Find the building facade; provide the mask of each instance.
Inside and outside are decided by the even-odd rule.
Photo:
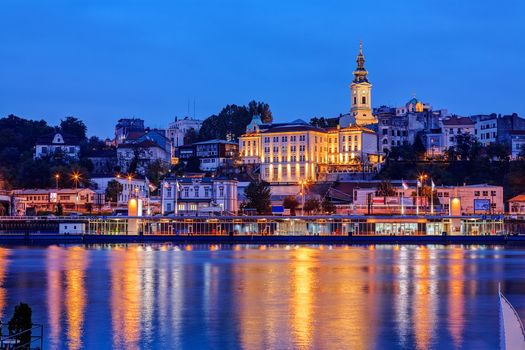
[[[238,143],[228,141],[215,139],[201,142],[194,143],[193,146],[195,150],[195,156],[199,159],[200,165],[200,170],[205,171],[214,171],[221,167],[231,166],[234,158],[238,151]]]
[[[354,79],[350,85],[351,103],[350,113],[355,119],[355,123],[358,125],[368,125],[378,123],[372,112],[371,103],[371,93],[372,85],[368,80],[367,75],[368,73],[364,66],[365,60],[362,49],[362,43],[360,43],[359,53],[356,60],[357,66],[354,72]]]
[[[35,158],[50,157],[59,157],[66,161],[69,160],[76,160],[79,158],[80,150],[80,142],[76,137],[60,132],[56,132],[39,138],[35,146]]]
[[[289,182],[296,183],[300,181],[320,181],[323,175],[329,172],[360,171],[369,170],[378,164],[377,137],[375,132],[362,126],[354,125],[344,128],[339,127],[328,129],[317,128],[300,120],[285,124],[262,124],[256,116],[248,126],[246,134],[242,135],[239,140],[239,147],[242,163],[246,165],[255,164],[259,165],[260,176],[262,180],[273,183],[278,182]]]
[[[14,205],[14,215],[36,215],[42,212],[55,212],[59,204],[62,206],[64,214],[74,212],[89,213],[95,210],[95,192],[90,189],[78,188],[80,189],[35,189],[13,190],[12,194]]]
[[[138,198],[145,199],[149,198],[149,183],[146,178],[138,176],[128,177],[124,175],[118,175],[116,176],[95,176],[91,178],[91,182],[95,185],[97,191],[101,192],[105,192],[110,181],[116,181],[122,185],[122,191],[118,194],[116,206],[125,207],[131,198]]]
[[[525,130],[517,130],[519,131],[514,131],[510,132],[511,148],[511,157],[512,159],[516,159],[520,158],[521,155],[525,154]]]
[[[490,115],[475,115],[470,117],[475,123],[475,135],[478,141],[485,146],[497,142],[497,133],[498,129],[497,126],[497,114],[492,114]]]
[[[455,116],[447,118],[442,121],[443,127],[443,134],[444,140],[443,145],[445,149],[457,146],[458,135],[465,135],[469,134],[475,137],[475,122],[471,119],[467,117],[457,117]]]
[[[161,196],[162,214],[188,215],[192,216],[201,215],[223,214],[228,213],[232,214],[238,211],[237,181],[235,180],[195,176],[196,177],[173,178],[165,178],[161,184],[162,191]]]
[[[168,125],[166,132],[166,136],[172,143],[173,147],[178,147],[186,144],[184,139],[187,133],[192,129],[198,133],[202,125],[202,121],[188,116],[181,118],[175,117],[175,120]]]

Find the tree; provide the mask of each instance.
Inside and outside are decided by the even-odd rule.
[[[290,215],[295,216],[296,214],[296,210],[299,205],[299,203],[296,198],[295,196],[289,195],[291,196],[286,196],[283,201],[283,207],[290,210]]]
[[[106,197],[106,201],[113,203],[117,203],[119,195],[122,193],[123,189],[123,185],[117,181],[115,180],[111,180],[110,182],[109,180],[105,193]]]
[[[384,180],[379,183],[377,190],[377,195],[381,197],[385,197],[394,196],[396,195],[396,192],[392,184],[389,180]]]
[[[415,139],[414,143],[412,146],[414,152],[418,160],[419,159],[423,159],[426,152],[426,148],[422,140],[422,138],[420,134],[418,134]]]
[[[63,132],[76,137],[82,141],[86,139],[87,128],[83,121],[80,120],[75,117],[69,116],[62,120],[61,119],[60,128]]]
[[[253,116],[258,115],[261,117],[261,121],[264,123],[271,123],[273,120],[272,111],[271,113],[270,107],[267,103],[261,102],[257,102],[253,100],[249,102],[248,107],[249,114],[253,117]]]
[[[14,335],[18,334],[24,331],[27,331],[14,338],[22,345],[17,348],[29,349],[30,347],[31,336],[32,320],[32,311],[28,304],[20,303],[19,305],[15,306],[13,315],[8,325],[9,334]]]
[[[246,201],[243,204],[243,208],[255,209],[258,214],[264,214],[270,212],[271,202],[271,192],[269,183],[264,181],[256,180],[250,183],[245,190]]]
[[[337,212],[336,211],[336,207],[326,195],[323,199],[322,204],[321,202],[322,209],[325,214],[329,214]]]
[[[319,199],[315,198],[309,198],[305,201],[303,209],[307,214],[309,214],[313,212],[315,213],[319,211],[321,207],[321,203],[320,203]]]
[[[56,206],[55,213],[56,216],[62,216],[63,214],[63,205],[60,203],[59,202]]]
[[[169,169],[166,163],[158,159],[154,161],[150,163],[149,163],[146,169],[146,176],[153,186],[157,188],[158,189],[160,185],[160,179],[162,178],[168,173]]]
[[[198,138],[199,136],[197,132],[194,128],[190,128],[185,134],[183,140],[184,145],[192,144],[193,143],[198,141]]]
[[[199,158],[195,156],[191,156],[188,160],[186,164],[185,171],[188,172],[200,172],[200,160]]]

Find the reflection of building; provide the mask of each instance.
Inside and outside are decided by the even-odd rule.
[[[228,179],[214,178],[195,176],[196,177],[174,178],[167,178],[162,181],[162,204],[164,213],[171,213],[176,212],[182,215],[210,214],[214,212],[229,212],[234,213],[238,210],[237,187],[237,181]]]
[[[80,151],[80,145],[79,141],[76,137],[60,132],[49,134],[41,137],[37,140],[35,148],[35,158],[39,158],[48,156],[51,157],[58,157],[65,160],[70,160],[78,159]]]
[[[64,213],[69,212],[88,212],[93,209],[93,205],[95,201],[95,192],[90,189],[79,188],[79,189],[49,189],[16,190],[12,191],[16,215],[35,215],[39,212],[54,212],[58,203],[62,205]]]

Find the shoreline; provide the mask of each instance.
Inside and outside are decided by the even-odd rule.
[[[256,244],[260,245],[273,244],[325,244],[358,245],[380,244],[389,245],[430,245],[434,244],[451,245],[525,245],[525,236],[511,236],[497,235],[475,236],[377,236],[365,235],[343,236],[284,236],[272,235],[262,236],[238,235],[234,236],[220,235],[103,235],[74,235],[52,234],[32,234],[28,235],[12,234],[1,234],[0,239],[0,245],[27,245],[31,246],[63,244],[114,244],[137,243],[162,243],[185,244]]]

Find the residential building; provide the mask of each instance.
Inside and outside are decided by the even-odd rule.
[[[362,43],[360,43],[359,53],[356,60],[357,66],[354,72],[354,78],[350,86],[351,102],[350,114],[355,118],[355,123],[358,125],[368,125],[378,123],[372,112],[371,103],[371,92],[372,86],[368,80],[367,74],[368,73],[364,66],[365,62],[362,47]]]
[[[175,213],[178,215],[205,215],[215,213],[236,213],[239,209],[238,205],[237,190],[237,181],[228,179],[195,176],[191,177],[178,178],[170,177],[163,180],[161,185],[162,191],[162,212],[165,214]]]
[[[511,142],[511,131],[518,131],[525,130],[525,119],[521,118],[515,113],[511,115],[507,115],[500,117],[498,117],[497,122],[497,130],[498,128],[497,137],[497,141],[500,143],[504,143],[510,146]]]
[[[115,141],[117,145],[124,143],[131,136],[135,134],[139,134],[144,132],[145,128],[144,127],[144,120],[136,118],[124,118],[119,120],[115,127]]]
[[[187,116],[183,118],[174,117],[176,119],[168,125],[166,132],[166,136],[172,143],[173,147],[177,147],[181,146],[185,144],[184,138],[188,132],[193,129],[198,133],[202,125],[202,120],[195,119],[191,117]]]
[[[101,150],[90,151],[87,155],[87,158],[92,162],[93,166],[92,174],[99,175],[105,175],[112,174],[116,173],[117,169],[118,162],[117,153],[116,149],[105,149]]]
[[[153,141],[151,140],[145,140],[137,143],[127,143],[119,144],[117,148],[117,154],[118,164],[122,172],[128,172],[133,161],[136,161],[136,171],[141,174],[143,174],[150,163],[158,160],[165,164],[169,164],[170,160],[170,153],[165,149]]]
[[[469,134],[475,137],[475,122],[471,119],[467,117],[460,117],[455,116],[444,119],[442,122],[444,134],[443,136],[444,140],[443,145],[445,149],[457,146],[457,139],[458,135],[464,135]]]
[[[222,140],[215,139],[206,141],[194,143],[193,144],[195,151],[195,155],[200,161],[200,169],[203,171],[214,171],[221,167],[232,165],[234,156],[238,153],[238,143]]]
[[[13,190],[12,194],[14,205],[14,215],[36,215],[40,212],[55,212],[58,204],[62,206],[64,214],[75,212],[89,213],[95,209],[95,193],[92,189],[83,188],[74,189],[33,189]]]
[[[474,115],[470,117],[475,123],[475,134],[478,141],[485,146],[497,142],[498,123],[498,119],[496,114],[492,114],[490,115]]]
[[[508,200],[509,206],[509,213],[512,214],[525,214],[525,193],[516,196]]]
[[[35,158],[48,157],[59,158],[65,161],[72,160],[76,160],[79,158],[80,150],[80,142],[77,137],[58,131],[38,138],[35,147]]]
[[[95,185],[96,191],[105,192],[108,186],[108,183],[112,181],[116,181],[122,185],[122,192],[118,195],[117,202],[117,206],[125,207],[131,198],[136,198],[149,199],[149,181],[145,177],[137,175],[131,176],[124,175],[106,176],[93,176],[90,181]]]
[[[436,199],[441,203],[434,206],[434,213],[439,214],[448,215],[450,207],[451,201],[455,198],[459,199],[461,215],[504,213],[503,187],[483,184],[477,185],[449,186],[435,186]],[[356,212],[361,214],[369,212],[369,206],[372,206],[372,213],[385,213],[385,209],[390,214],[400,213],[401,209],[400,201],[403,200],[405,213],[415,213],[417,203],[415,197],[416,189],[413,185],[406,189],[400,186],[395,187],[396,195],[391,197],[379,197],[377,193],[377,188],[360,188],[354,190],[354,205],[356,208]],[[419,198],[419,214],[429,214],[431,211],[429,198]]]
[[[525,153],[525,130],[518,130],[514,131],[510,131],[511,150],[511,158],[513,159],[517,159],[521,156],[519,155]]]

